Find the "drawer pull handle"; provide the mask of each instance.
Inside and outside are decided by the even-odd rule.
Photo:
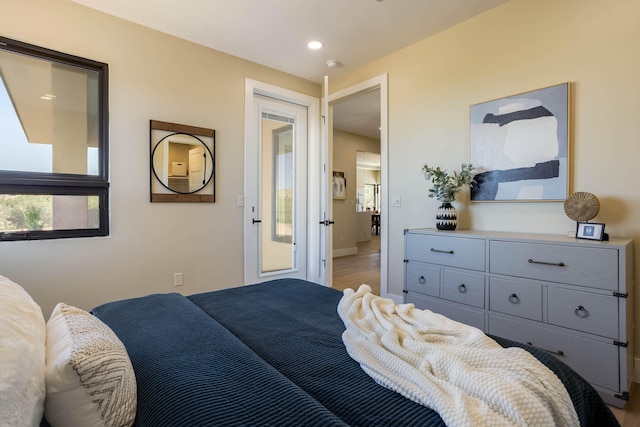
[[[425,284],[426,282],[426,280],[424,276],[420,276],[418,280],[420,284]]]
[[[468,289],[467,288],[465,285],[466,284],[460,284],[458,287],[458,291],[461,293],[466,293]]]
[[[589,317],[588,316],[588,311],[582,306],[578,306],[574,311],[577,316],[583,318]]]
[[[509,302],[513,304],[519,304],[520,302],[520,298],[514,293],[515,294],[511,294],[508,298]]]
[[[558,266],[562,267],[566,265],[562,262],[555,263],[553,262],[539,261],[531,259],[528,259],[528,263],[537,264],[547,265]]]
[[[434,248],[431,248],[430,251],[433,252],[439,253],[454,254],[454,251],[452,250],[442,250]]]
[[[554,351],[538,347],[536,348],[538,348],[549,353],[560,356],[564,356],[564,352],[560,350],[556,351]],[[532,346],[534,345],[530,342],[527,342],[527,345]]]

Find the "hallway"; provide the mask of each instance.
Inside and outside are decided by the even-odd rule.
[[[372,235],[371,241],[357,242],[358,254],[334,258],[333,261],[333,282],[332,286],[334,289],[343,290],[347,288],[357,289],[361,284],[366,283],[371,287],[374,294],[380,295],[380,235]]]

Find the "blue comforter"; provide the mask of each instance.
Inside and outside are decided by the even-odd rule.
[[[341,426],[345,424],[305,392],[260,358],[230,332],[188,300],[179,294],[166,294],[110,303],[94,309],[93,313],[111,327],[127,348],[136,376],[138,387],[138,404],[136,426],[216,426],[223,425],[256,426],[308,425],[323,426]]]
[[[138,385],[138,409],[136,426],[194,426],[199,425],[280,426],[343,425],[366,426],[445,426],[437,413],[376,384],[348,355],[340,337],[345,328],[335,311],[342,292],[300,280],[285,279],[259,284],[184,297],[177,294],[165,294],[109,303],[96,308],[92,312],[110,326],[125,344],[132,361]],[[559,360],[540,350],[497,338],[502,346],[518,345],[525,348],[556,373],[570,393],[582,426],[618,426],[613,415],[592,387]]]

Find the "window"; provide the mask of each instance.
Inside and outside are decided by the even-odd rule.
[[[109,233],[108,214],[108,68],[106,64],[0,37],[0,240],[24,240],[78,237],[105,236]]]
[[[378,211],[378,207],[380,206],[380,184],[365,184],[364,189],[365,189],[364,198],[364,206],[365,210],[369,210]]]

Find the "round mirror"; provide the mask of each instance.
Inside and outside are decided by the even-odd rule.
[[[154,174],[162,185],[171,191],[182,194],[191,194],[203,189],[213,177],[213,164],[211,151],[207,145],[195,135],[184,133],[172,133],[161,139],[153,148],[152,159],[152,168]]]

